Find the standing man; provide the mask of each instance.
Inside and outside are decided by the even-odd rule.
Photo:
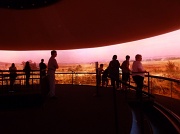
[[[31,69],[29,61],[27,61],[23,70],[25,72],[26,80],[26,87],[29,87],[30,84],[29,83],[30,75]]]
[[[120,90],[119,85],[119,72],[120,64],[118,60],[117,59],[117,55],[113,55],[112,59],[109,64],[109,75],[111,79],[111,86],[112,84],[113,88],[117,88],[115,89]]]
[[[47,67],[45,63],[44,64],[44,59],[41,59],[41,62],[39,63],[40,73],[40,79],[41,81],[43,77],[44,78],[46,75],[46,69]]]
[[[57,56],[57,52],[54,50],[51,51],[51,56],[48,62],[48,69],[47,73],[49,77],[49,89],[50,87],[49,96],[52,98],[56,98],[55,93],[55,73],[56,69],[60,68],[59,67],[55,58]]]
[[[128,81],[130,76],[130,67],[129,69],[130,62],[129,64],[130,56],[128,55],[126,55],[126,60],[124,61],[123,62],[121,66],[122,72],[122,81],[126,83],[126,85]],[[126,90],[127,88],[128,87],[124,84],[122,84],[122,90]]]

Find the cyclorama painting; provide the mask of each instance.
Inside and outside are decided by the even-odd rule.
[[[59,65],[59,68],[56,72],[56,84],[67,84],[72,83],[72,72],[74,75],[73,80],[73,84],[80,84],[95,85],[95,74],[92,74],[96,72],[95,64],[97,61],[99,65],[104,63],[104,68],[105,70],[111,60],[113,55],[117,55],[120,64],[125,60],[125,56],[128,55],[130,56],[130,69],[137,53],[142,55],[142,62],[144,69],[148,71],[150,75],[155,76],[159,76],[173,79],[177,80],[176,82],[165,79],[159,79],[151,77],[150,81],[151,87],[151,93],[162,94],[166,96],[170,96],[174,98],[180,98],[180,84],[178,81],[180,77],[180,30],[178,30],[173,32],[149,38],[131,42],[102,47],[96,48],[81,49],[67,50],[57,50],[57,55],[56,59]],[[0,70],[8,70],[12,63],[15,63],[17,70],[22,70],[26,62],[29,61],[31,66],[32,70],[38,70],[41,59],[44,59],[44,61],[47,65],[51,50],[47,51],[38,50],[36,51],[4,51],[0,51],[1,55],[0,66]],[[147,78],[144,83],[147,84]]]

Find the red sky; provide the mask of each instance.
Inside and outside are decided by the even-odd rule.
[[[169,33],[149,38],[131,42],[120,44],[115,44],[110,46],[95,48],[82,49],[66,50],[57,50],[58,54],[56,58],[59,63],[79,63],[84,62],[109,61],[111,60],[113,55],[115,54],[117,55],[119,60],[123,60],[127,54],[131,56],[132,60],[136,54],[142,54],[143,58],[155,57],[160,56],[172,56],[170,55],[180,56],[180,30],[178,30]],[[42,57],[43,59],[44,57],[46,64],[50,56],[50,52],[51,50],[48,51],[0,51],[1,57],[0,61],[2,62],[19,63],[23,61],[26,61],[31,60],[34,62],[39,63]]]

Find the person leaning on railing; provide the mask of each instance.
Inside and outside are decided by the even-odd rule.
[[[17,71],[16,73],[17,69],[14,63],[13,62],[9,68],[10,74],[10,88],[12,89],[17,76]]]
[[[144,69],[142,63],[141,64],[142,59],[142,55],[138,54],[135,56],[135,60],[132,65],[132,75],[133,79],[136,84],[137,89],[136,90],[136,94],[137,98],[141,99],[142,95],[142,91],[144,80],[144,73],[148,72],[145,70]]]

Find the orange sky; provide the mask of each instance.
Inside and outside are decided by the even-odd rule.
[[[123,60],[127,54],[131,56],[132,60],[136,54],[142,54],[143,58],[155,57],[160,56],[164,57],[167,56],[179,56],[180,58],[180,30],[179,30],[169,33],[165,34],[154,37],[149,38],[131,42],[109,46],[96,48],[81,49],[67,50],[57,50],[58,54],[56,60],[60,63],[77,63],[84,62],[109,61],[111,60],[113,55],[115,54],[117,55],[119,60]],[[48,51],[0,51],[1,57],[0,61],[2,62],[19,63],[23,61],[26,61],[31,60],[34,62],[39,63],[42,57],[43,59],[44,57],[46,64],[50,56],[50,52],[51,50]]]

